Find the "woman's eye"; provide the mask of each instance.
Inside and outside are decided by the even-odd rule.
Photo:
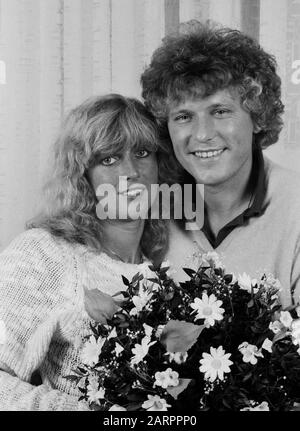
[[[174,120],[176,121],[174,122],[185,122],[190,120],[191,116],[190,114],[181,114],[177,116],[176,116]]]
[[[114,164],[117,160],[117,158],[112,156],[108,156],[110,157],[107,157],[101,160],[101,164],[105,166],[109,166]]]
[[[139,158],[143,158],[148,156],[151,153],[147,150],[138,150],[140,151],[136,152],[136,156]]]

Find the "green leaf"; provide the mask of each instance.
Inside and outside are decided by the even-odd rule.
[[[128,328],[129,327],[129,323],[127,322],[122,322],[124,323],[120,323],[119,326],[121,328]]]
[[[122,274],[122,278],[124,285],[129,286],[130,284],[129,280],[123,275]]]
[[[142,280],[145,277],[142,274],[138,273],[137,273],[133,276],[131,284],[132,282],[133,284]]]
[[[190,276],[191,277],[193,277],[196,273],[197,272],[190,268],[183,268],[183,271],[187,273],[186,274]]]
[[[286,330],[282,330],[276,334],[275,335],[272,341],[273,341],[273,344],[278,341],[283,339],[287,337],[287,332]]]
[[[246,374],[243,378],[243,382],[245,382],[251,378],[253,374],[251,373],[253,372],[250,372]]]
[[[185,390],[188,386],[192,379],[179,379],[179,385],[178,385],[175,387],[169,387],[165,390],[176,400],[177,399],[179,394]]]
[[[126,406],[127,411],[135,411],[139,409],[140,407],[141,409],[142,403],[131,403]]]
[[[108,319],[111,319],[118,310],[120,308],[118,302],[109,295],[104,293],[97,289],[89,289],[85,288],[85,294],[84,298],[85,308],[89,316],[94,320],[99,323],[106,324]]]
[[[192,323],[181,321],[170,320],[165,326],[161,335],[160,341],[165,347],[168,352],[186,352],[194,345],[205,326],[206,325],[196,325]]]
[[[160,281],[156,278],[147,278],[148,281],[155,283],[159,285],[160,285]]]
[[[247,307],[250,308],[254,306],[254,302],[252,298],[247,304]]]

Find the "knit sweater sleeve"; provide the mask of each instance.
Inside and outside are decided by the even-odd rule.
[[[53,334],[56,329],[53,317],[65,301],[64,278],[66,270],[66,261],[58,245],[50,234],[39,229],[33,229],[22,234],[13,241],[8,248],[1,253],[0,258],[0,319],[4,325],[5,331],[0,348],[0,410],[87,410],[86,405],[78,401],[77,397],[52,388],[45,384],[34,386],[30,384],[31,375],[45,359]],[[35,343],[36,334],[43,329],[42,343]]]

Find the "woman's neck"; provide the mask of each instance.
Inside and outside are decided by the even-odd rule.
[[[144,228],[144,220],[123,221],[113,220],[106,220],[102,222],[102,244],[103,250],[113,258],[128,263],[141,263],[142,256],[141,255],[140,243]]]

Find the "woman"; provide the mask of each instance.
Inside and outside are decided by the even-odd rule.
[[[54,169],[45,190],[45,206],[43,212],[30,225],[28,230],[16,238],[0,256],[0,319],[5,330],[5,336],[0,347],[0,410],[77,410],[88,409],[87,405],[78,401],[79,394],[75,384],[65,377],[71,374],[80,360],[80,347],[84,336],[88,334],[91,317],[102,321],[118,308],[111,296],[123,289],[122,274],[129,278],[138,272],[150,274],[148,266],[150,261],[158,262],[162,260],[168,245],[167,221],[144,219],[149,207],[149,199],[143,199],[153,183],[172,182],[172,178],[163,178],[166,161],[169,166],[172,161],[159,138],[154,119],[139,101],[113,94],[91,99],[74,109],[67,117],[55,145]],[[111,186],[116,192],[116,216],[100,219],[99,214],[105,212],[97,198],[99,186]],[[32,375],[37,369],[41,377],[42,384],[35,386],[30,383]],[[127,180],[125,189],[121,189],[120,177]],[[130,216],[130,207],[133,214],[139,208],[139,217]],[[124,219],[124,204],[128,214]]]

